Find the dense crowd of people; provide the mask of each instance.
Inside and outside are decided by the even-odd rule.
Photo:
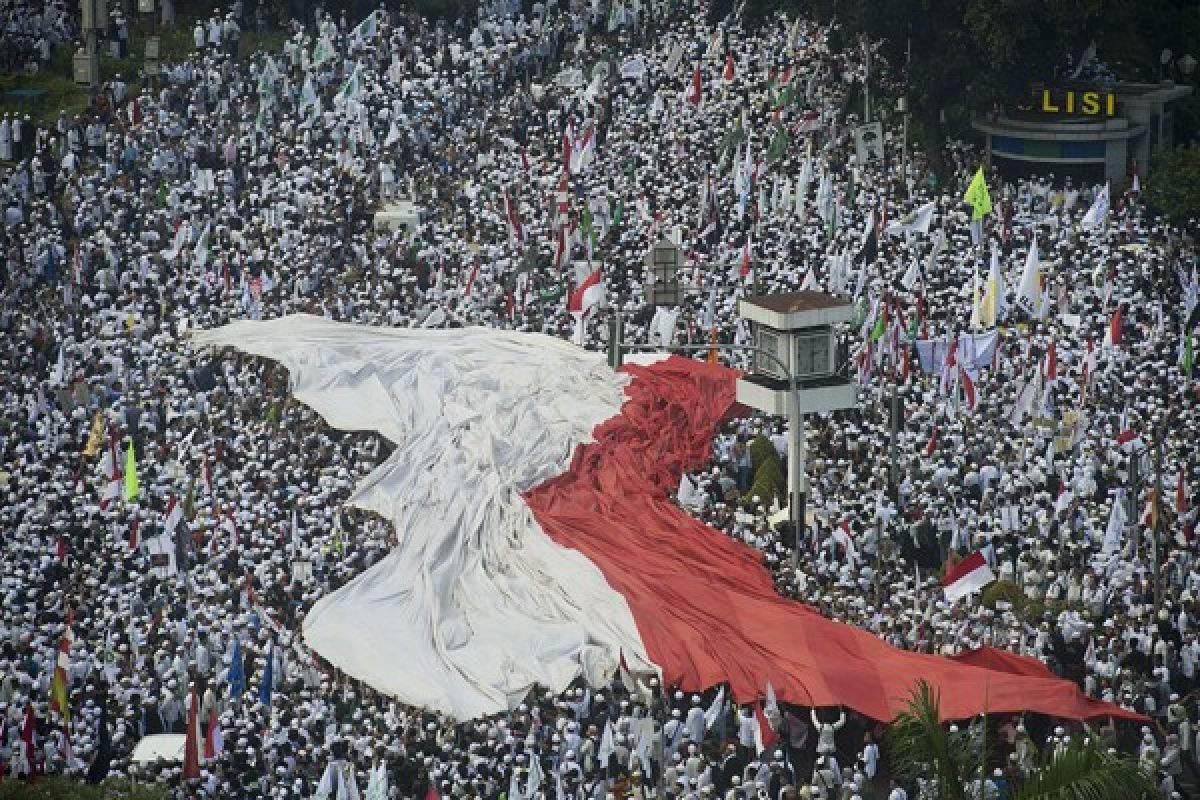
[[[858,410],[809,418],[809,520],[801,537],[778,521],[779,499],[752,494],[756,447],[766,440],[786,459],[786,426],[758,414],[730,422],[715,441],[712,468],[688,475],[685,505],[709,523],[761,551],[781,591],[903,648],[949,655],[985,644],[1038,658],[1091,695],[1147,714],[1153,725],[1094,725],[1087,730],[1144,762],[1169,798],[1200,764],[1197,689],[1199,567],[1194,556],[1197,411],[1189,330],[1199,295],[1192,234],[1148,213],[1133,186],[1081,187],[1052,177],[1007,183],[988,174],[993,210],[979,221],[962,198],[980,162],[972,147],[951,144],[939,174],[883,108],[883,158],[867,161],[853,134],[863,115],[864,49],[832,47],[831,28],[778,17],[749,32],[733,16],[713,27],[694,4],[663,0],[524,4],[499,0],[450,25],[382,8],[360,23],[325,16],[294,22],[282,51],[237,59],[235,14],[198,22],[195,53],[134,94],[115,87],[89,112],[0,141],[3,207],[0,475],[4,607],[0,614],[0,753],[7,777],[46,773],[162,782],[183,797],[527,797],[918,798],[889,775],[883,723],[828,709],[784,708],[774,749],[758,751],[747,711],[708,714],[715,697],[655,686],[649,695],[615,684],[533,695],[509,714],[460,724],[400,705],[327,667],[299,636],[306,610],[386,555],[397,532],[342,502],[387,453],[378,437],[335,431],[290,396],[286,371],[260,359],[191,347],[189,331],[298,312],[381,326],[487,326],[574,336],[567,296],[598,267],[608,301],[582,324],[585,346],[600,348],[608,314],[623,313],[631,341],[748,343],[735,303],[749,291],[827,290],[852,296],[859,316],[843,337],[861,388]],[[992,719],[999,740],[992,794],[1084,730],[1078,723],[1029,716]],[[665,236],[681,245],[688,294],[665,329],[646,302],[646,250]],[[944,600],[938,574],[945,562],[982,550],[1009,591],[1000,603]],[[179,762],[132,760],[142,736],[182,732],[196,718],[210,754],[190,781]],[[380,202],[406,197],[421,213],[416,230],[372,224]],[[661,747],[639,750],[641,719],[651,719]],[[178,524],[190,534],[163,549],[160,534]],[[599,753],[610,722],[615,750]]]

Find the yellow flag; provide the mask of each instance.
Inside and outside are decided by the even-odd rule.
[[[86,457],[94,457],[99,451],[104,439],[104,424],[101,412],[97,411],[83,453]]]
[[[992,211],[992,206],[983,169],[980,166],[964,194],[964,199],[973,209],[972,220],[979,220]]]

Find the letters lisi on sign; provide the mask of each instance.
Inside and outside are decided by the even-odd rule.
[[[1042,113],[1071,116],[1098,117],[1116,117],[1116,94],[1112,91],[1068,89],[1058,89],[1044,86],[1035,88],[1033,108]]]

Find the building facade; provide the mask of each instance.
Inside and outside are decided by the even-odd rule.
[[[1168,82],[1157,84],[1119,83],[1103,86],[1073,83],[1060,86],[1034,85],[1028,104],[1010,110],[977,117],[971,125],[985,137],[988,165],[1013,174],[1043,174],[1070,175],[1089,183],[1108,182],[1116,191],[1124,188],[1135,173],[1144,178],[1153,153],[1173,145],[1173,119],[1169,104],[1191,94],[1193,88]]]

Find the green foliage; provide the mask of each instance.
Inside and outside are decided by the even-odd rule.
[[[1155,782],[1139,766],[1134,758],[1110,754],[1097,739],[1074,738],[1063,753],[1029,774],[1012,795],[1014,800],[1136,800],[1156,795]]]
[[[109,780],[99,785],[92,785],[57,776],[53,776],[40,779],[31,784],[18,780],[6,780],[0,783],[0,800],[166,800],[170,795],[166,788],[156,785],[136,785],[126,781]]]
[[[773,459],[765,459],[755,472],[753,483],[744,498],[748,501],[757,495],[764,507],[769,507],[773,500],[777,500],[781,508],[787,503],[786,479],[783,474],[780,460],[777,456]]]
[[[72,42],[58,45],[52,52],[49,63],[35,75],[0,75],[0,112],[17,111],[30,114],[36,121],[46,125],[53,124],[62,110],[70,116],[81,112],[91,105],[92,93],[89,88],[76,85],[73,79],[73,58],[76,44]],[[125,58],[111,58],[106,41],[100,44],[101,81],[108,80],[119,74],[127,85],[129,96],[139,93],[145,80],[142,74],[147,36],[158,35],[160,40],[160,58],[163,63],[182,61],[195,50],[192,28],[195,17],[180,17],[175,26],[169,29],[152,28],[140,14],[131,25],[128,52]],[[264,32],[244,31],[240,41],[240,56],[245,57],[258,51],[277,52],[281,50],[286,36],[281,32]],[[47,94],[37,101],[11,100],[5,94],[12,89],[41,89]],[[189,12],[202,11],[189,6]]]
[[[836,18],[841,29],[837,44],[847,48],[858,47],[861,34],[881,43],[881,53],[896,77],[903,75],[910,44],[911,50],[906,91],[915,124],[911,130],[922,137],[937,165],[933,148],[944,140],[943,113],[958,107],[971,111],[987,111],[997,103],[1010,106],[1027,99],[1031,83],[1060,79],[1068,60],[1077,58],[1090,41],[1096,41],[1098,57],[1114,68],[1119,79],[1158,80],[1158,55],[1163,46],[1173,46],[1176,58],[1196,46],[1196,38],[1187,32],[1200,31],[1200,13],[1194,5],[1161,0],[1132,3],[1127,0],[747,0],[746,20],[766,18],[773,9],[827,21]]]
[[[1020,615],[1024,609],[1027,599],[1023,590],[1012,581],[1004,580],[997,580],[985,589],[982,593],[982,601],[985,607],[994,610],[998,600],[1010,603],[1013,607],[1014,614]]]
[[[752,468],[756,473],[765,462],[773,460],[778,464],[780,460],[777,450],[767,437],[761,434],[752,439],[748,446],[749,453],[751,457]]]
[[[973,749],[969,734],[962,730],[952,733],[942,725],[940,717],[940,695],[925,680],[919,680],[910,694],[906,709],[898,714],[887,734],[893,772],[907,783],[915,782],[917,778],[935,779],[937,787],[936,800],[966,800],[966,785],[978,764],[972,756]]]
[[[1200,213],[1200,144],[1192,144],[1161,153],[1155,159],[1150,177],[1145,186],[1145,199],[1150,208],[1156,213],[1178,222],[1196,218]]]
[[[911,783],[920,778],[935,781],[935,800],[967,800],[968,786],[978,775],[979,761],[971,733],[962,730],[952,733],[943,725],[940,715],[940,696],[922,679],[912,690],[905,710],[898,714],[887,735],[893,772],[902,780]],[[1033,770],[1011,793],[1012,800],[1137,800],[1155,795],[1155,783],[1132,758],[1110,754],[1099,739],[1078,737],[1056,758]]]

